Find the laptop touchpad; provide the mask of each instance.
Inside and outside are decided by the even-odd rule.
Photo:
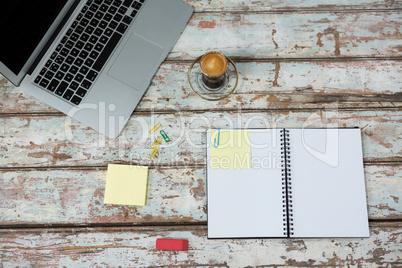
[[[136,34],[132,34],[112,66],[108,73],[112,77],[138,90],[142,88],[148,80],[149,76],[153,76],[155,72],[154,68],[159,64],[161,55],[163,52],[163,48],[151,42]]]

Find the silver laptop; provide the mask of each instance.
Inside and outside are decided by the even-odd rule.
[[[7,79],[33,96],[111,138],[117,138],[148,87],[153,76],[179,37],[194,10],[180,0],[90,0],[86,1],[68,0],[37,0],[33,1],[13,0],[2,3],[2,15],[0,19],[0,30],[2,37],[0,44],[0,71]]]

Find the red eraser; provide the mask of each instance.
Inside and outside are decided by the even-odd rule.
[[[156,249],[161,250],[180,251],[187,251],[188,249],[188,242],[187,240],[177,239],[157,239],[156,242]]]

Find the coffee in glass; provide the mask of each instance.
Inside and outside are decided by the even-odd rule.
[[[202,81],[207,88],[211,90],[218,90],[224,85],[227,78],[227,71],[228,63],[226,57],[222,54],[218,52],[210,52],[203,55],[200,61],[200,67],[203,74],[202,77]]]
[[[235,64],[232,60],[221,53],[214,51],[212,51],[196,58],[189,68],[188,73],[188,83],[192,90],[200,97],[206,100],[215,101],[226,98],[234,92],[237,86],[239,79],[239,73]]]

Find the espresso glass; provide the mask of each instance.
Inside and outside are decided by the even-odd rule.
[[[205,89],[213,91],[217,91],[224,87],[227,81],[227,73],[228,63],[226,57],[222,53],[216,52],[210,52],[203,55],[200,61],[200,66],[202,73],[202,77],[201,82],[204,84],[202,85]]]
[[[221,53],[214,51],[212,51],[196,58],[189,68],[188,75],[188,83],[192,90],[200,97],[206,100],[215,101],[229,97],[235,90],[238,84],[239,77],[239,73],[235,64],[232,60]]]

